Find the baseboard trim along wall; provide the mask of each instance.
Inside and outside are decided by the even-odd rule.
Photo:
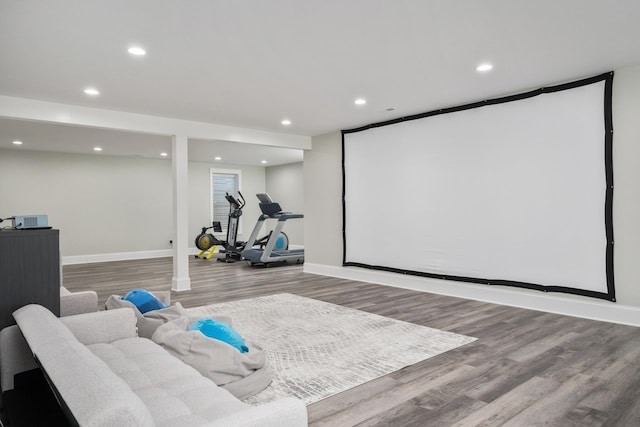
[[[640,308],[622,305],[613,302],[603,301],[585,301],[584,299],[564,298],[560,296],[543,293],[536,295],[526,290],[516,291],[497,286],[477,285],[458,282],[416,277],[354,267],[340,267],[309,263],[304,263],[304,272],[309,273],[414,290],[504,305],[547,312],[595,320],[604,321],[635,326],[640,326]]]
[[[164,249],[162,250],[139,251],[131,252],[108,253],[100,254],[65,256],[62,257],[62,265],[83,264],[101,262],[120,261],[141,259],[145,259],[166,257],[170,257],[174,254],[172,249]],[[194,253],[199,253],[197,249],[193,248]]]
[[[173,249],[165,249],[160,250],[140,251],[98,254],[67,256],[62,256],[62,265],[83,264],[101,262],[120,261],[131,260],[169,257],[173,256]],[[194,247],[193,247],[189,249],[189,255],[196,255],[201,251]],[[290,245],[289,249],[304,249],[304,246],[300,245]]]

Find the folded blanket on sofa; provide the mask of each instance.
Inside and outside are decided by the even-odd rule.
[[[157,328],[152,337],[153,341],[162,346],[173,355],[193,367],[204,376],[209,378],[221,387],[226,389],[240,399],[246,398],[266,388],[272,380],[272,371],[267,361],[265,352],[257,345],[249,340],[245,339],[245,344],[250,349],[247,353],[242,353],[232,346],[222,341],[205,336],[199,331],[188,331],[189,327],[196,319],[184,316],[168,322]],[[232,321],[228,318],[216,317],[217,320],[227,323]]]

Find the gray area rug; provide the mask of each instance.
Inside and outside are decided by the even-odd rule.
[[[273,382],[264,390],[244,401],[251,404],[261,404],[285,396],[294,396],[309,404],[476,340],[475,338],[430,328],[291,294],[277,294],[269,296],[235,301],[188,309],[190,315],[206,317],[210,315],[225,315],[233,318],[233,326],[244,338],[252,340],[264,349],[274,370]]]

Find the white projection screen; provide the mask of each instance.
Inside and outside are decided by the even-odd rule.
[[[361,267],[442,279],[570,293],[614,301],[612,203],[613,196],[611,95],[613,72],[591,78],[520,94],[426,113],[343,131],[343,163],[344,265]]]

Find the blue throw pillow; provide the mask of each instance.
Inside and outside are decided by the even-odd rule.
[[[198,319],[189,328],[190,331],[199,331],[207,337],[217,339],[226,343],[236,348],[242,353],[248,352],[249,350],[245,343],[243,338],[229,325],[225,323],[211,319]]]
[[[160,300],[144,289],[134,289],[121,298],[130,302],[134,304],[142,314],[143,314],[149,311],[165,308],[168,307],[163,303]]]

